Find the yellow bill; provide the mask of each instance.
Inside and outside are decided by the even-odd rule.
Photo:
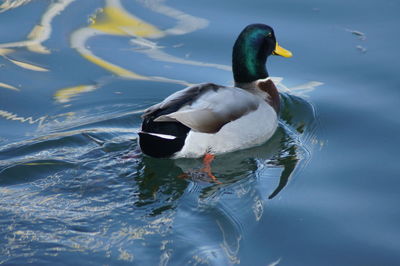
[[[276,42],[276,46],[274,51],[273,52],[274,55],[279,55],[285,57],[287,57],[288,58],[293,56],[291,52],[282,47],[278,45],[278,42]]]

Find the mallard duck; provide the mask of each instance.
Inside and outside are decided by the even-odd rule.
[[[205,171],[210,173],[208,168],[215,155],[247,148],[264,143],[274,134],[278,124],[278,115],[280,104],[279,94],[266,69],[266,61],[269,55],[278,55],[291,58],[292,53],[278,45],[273,29],[269,26],[262,24],[251,24],[244,28],[238,37],[233,47],[232,64],[235,87],[230,87],[209,83],[204,83],[185,88],[172,94],[161,102],[146,109],[142,117],[143,121],[141,130],[139,134],[139,144],[143,153],[150,156],[160,158],[164,157],[175,158],[191,157],[195,158],[204,156]]]

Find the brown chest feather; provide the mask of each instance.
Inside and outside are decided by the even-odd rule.
[[[263,91],[269,94],[269,98],[268,100],[270,105],[274,108],[277,113],[279,113],[280,107],[280,98],[279,93],[277,89],[272,80],[268,79],[269,80],[258,81],[257,84],[258,88]]]

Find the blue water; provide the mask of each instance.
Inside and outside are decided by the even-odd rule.
[[[397,161],[400,136],[399,104],[400,92],[398,34],[400,2],[392,0],[340,1],[322,3],[311,1],[207,1],[189,2],[180,0],[102,1],[45,0],[11,1],[1,1],[0,25],[0,265],[74,265],[400,265],[399,165]],[[203,164],[200,159],[152,159],[142,155],[136,142],[143,110],[189,84],[208,82],[231,85],[231,48],[235,39],[245,25],[256,22],[269,24],[274,28],[280,45],[292,51],[294,58],[273,57],[267,62],[270,76],[283,78],[279,86],[283,102],[280,127],[272,139],[259,147],[218,156],[213,163],[213,171],[222,184],[211,183],[192,174]]]

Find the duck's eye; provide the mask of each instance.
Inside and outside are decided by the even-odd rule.
[[[272,37],[272,33],[268,33],[266,37]]]

